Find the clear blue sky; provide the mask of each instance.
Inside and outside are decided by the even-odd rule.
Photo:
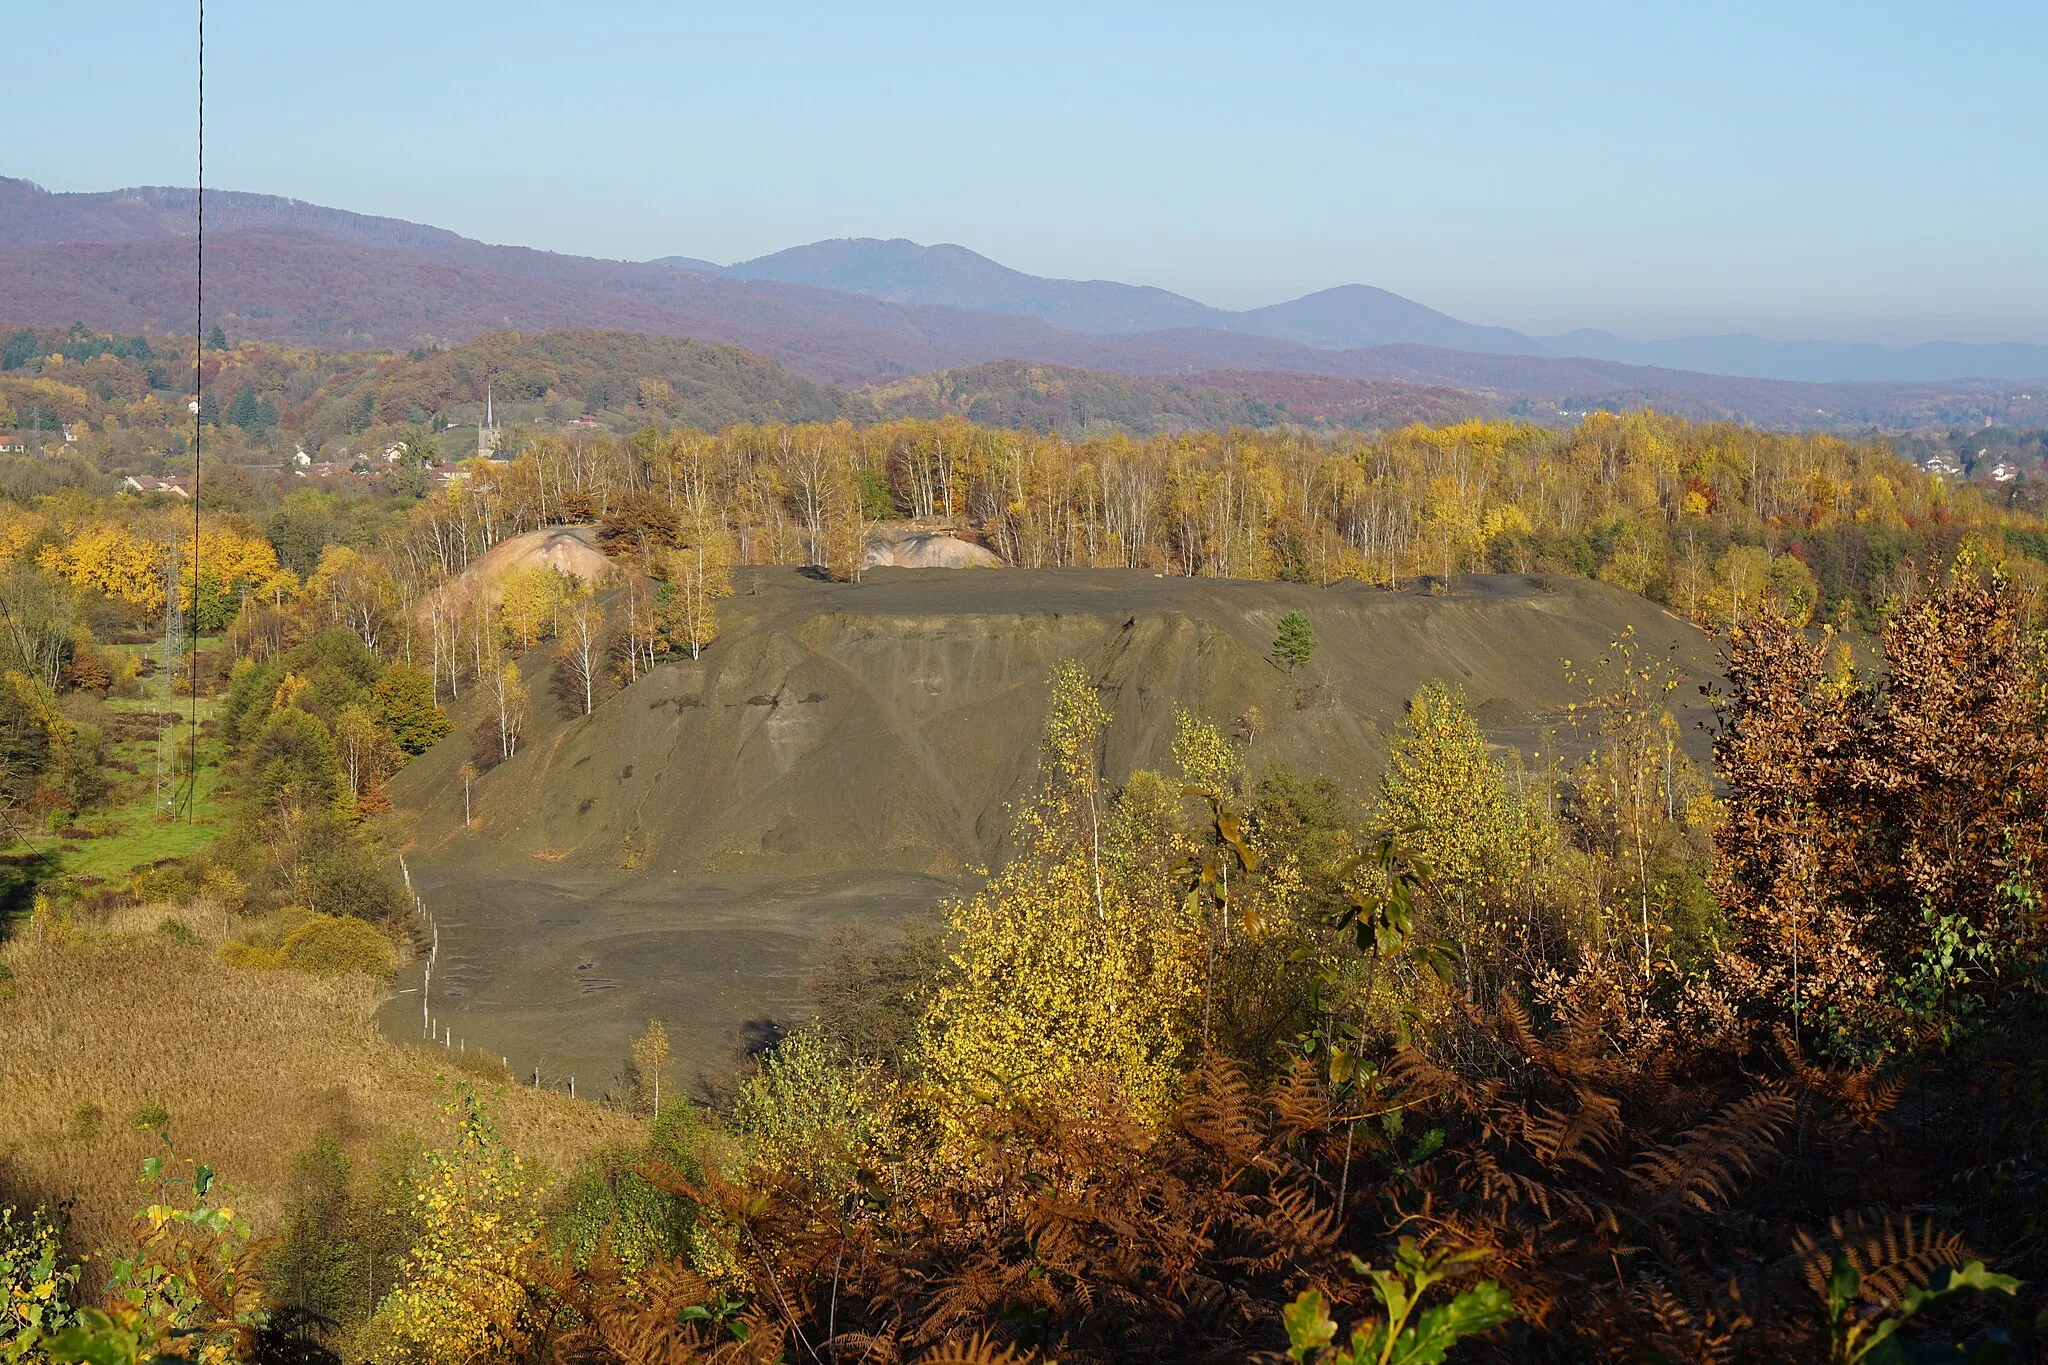
[[[1779,337],[2048,341],[2048,12],[2038,0],[1970,4],[1092,4],[500,3],[212,1],[208,8],[208,182],[431,223],[484,239],[622,259],[681,253],[729,262],[827,236],[881,236],[958,242],[1031,273],[1158,284],[1222,306],[1251,306],[1350,281],[1381,285],[1469,320],[1547,332],[1592,325],[1639,336],[1745,329]],[[20,92],[0,171],[64,190],[192,181],[192,6],[148,2],[14,4],[4,27]]]

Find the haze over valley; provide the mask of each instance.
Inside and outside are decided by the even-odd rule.
[[[1906,349],[1724,337],[1633,343],[1589,331],[1547,340],[1465,323],[1370,286],[1349,285],[1249,312],[1220,311],[1158,289],[1029,277],[958,247],[866,240],[822,242],[727,267],[675,256],[650,263],[603,261],[478,242],[439,229],[254,194],[214,191],[209,197],[211,315],[236,335],[300,344],[400,348],[447,343],[499,328],[614,327],[742,345],[819,381],[854,386],[1002,360],[1188,381],[1262,397],[1278,380],[1210,377],[1302,375],[1455,389],[1520,414],[1549,418],[1592,407],[1651,403],[1693,415],[1852,429],[2035,420],[2048,386],[2048,346],[1929,343]],[[189,191],[156,189],[53,195],[19,179],[0,184],[0,318],[51,326],[83,319],[105,329],[173,329],[193,267],[194,198]]]

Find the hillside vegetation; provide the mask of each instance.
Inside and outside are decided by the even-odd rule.
[[[353,1358],[383,1362],[1270,1359],[1882,1361],[1879,1336],[1949,1360],[2039,1349],[2045,925],[2037,870],[2048,857],[2048,718],[2039,526],[1901,464],[1880,444],[1600,413],[1566,430],[1484,421],[1325,438],[1287,430],[1067,439],[942,420],[641,427],[628,437],[508,431],[507,455],[445,485],[213,468],[202,506],[59,478],[99,453],[22,461],[50,482],[0,482],[0,786],[20,874],[0,990],[7,1153],[0,1253],[0,1340],[17,1360]],[[824,600],[918,592],[918,577],[860,582],[868,530],[904,518],[981,539],[1013,565],[1260,602],[1206,646],[1257,687],[1136,700],[1149,743],[1122,746],[1105,640],[1057,599],[1013,611],[1046,624],[1023,729],[990,875],[945,902],[940,935],[842,945],[814,983],[815,1021],[765,1045],[707,1107],[682,1094],[667,1037],[649,1028],[603,1115],[506,1078],[445,1092],[444,1123],[426,1113],[427,1063],[370,1037],[364,1014],[400,962],[449,950],[393,854],[422,829],[456,839],[517,804],[536,743],[648,734],[646,698],[759,656],[793,681],[812,664],[749,623],[748,565],[804,566]],[[1727,650],[1711,752],[1688,746],[1663,639],[1576,637],[1557,746],[1497,748],[1481,683],[1472,569],[1599,579],[1586,596],[1641,595],[1715,630]],[[1263,711],[1315,688],[1317,667],[1359,672],[1368,627],[1335,619],[1340,593],[1394,602],[1414,673],[1390,691],[1378,774]],[[471,593],[461,576],[512,535],[582,524],[613,567],[601,583],[534,561]],[[766,692],[723,699],[790,754],[834,687]],[[151,364],[85,336],[53,371]],[[391,807],[415,780],[437,800],[431,830]],[[659,724],[690,739],[723,733],[678,701]],[[118,1190],[142,1150],[134,1223],[117,1229]],[[882,806],[851,774],[813,800]],[[64,864],[118,834],[136,861]],[[263,426],[269,394],[245,385],[227,404]],[[1168,659],[1171,640],[1131,614],[1128,639]]]
[[[1086,370],[1002,361],[920,376],[870,388],[865,394],[881,418],[930,420],[957,415],[981,425],[1079,436],[1113,429],[1144,435],[1162,431],[1299,426],[1314,429],[1378,429],[1420,422],[1444,422],[1489,411],[1487,401],[1458,390],[1378,381],[1268,375],[1198,375],[1175,381],[1130,378]]]
[[[393,353],[300,349],[253,343],[199,353],[202,415],[217,428],[212,447],[244,460],[272,460],[295,446],[334,458],[383,449],[405,426],[480,421],[489,395],[497,420],[553,427],[587,413],[608,429],[629,430],[654,422],[714,430],[740,423],[966,417],[983,425],[1072,434],[1298,426],[1314,429],[1372,429],[1483,414],[1490,405],[1461,391],[1379,381],[1248,374],[1220,375],[1210,383],[1136,379],[1093,371],[1003,361],[850,391],[819,385],[749,351],[621,331],[496,332],[449,348]],[[190,432],[179,396],[190,392],[194,373],[190,340],[112,336],[75,329],[16,329],[0,348],[0,425],[53,431],[83,421],[118,452],[181,449]]]

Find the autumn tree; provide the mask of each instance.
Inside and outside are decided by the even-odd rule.
[[[653,579],[638,572],[626,573],[621,589],[624,665],[624,680],[629,683],[636,680],[643,671],[653,671],[658,655],[669,647],[662,629],[662,587]]]
[[[695,659],[718,632],[717,601],[731,594],[730,539],[723,525],[705,508],[690,508],[685,532],[689,543],[668,555],[668,567],[673,591],[668,607],[670,619],[669,635],[674,644]]]
[[[1713,886],[1739,937],[1719,965],[1729,1004],[1751,1018],[1788,1020],[1807,1040],[1857,1056],[1901,1046],[1920,1027],[1956,1030],[1978,1007],[2017,988],[2014,962],[2039,950],[2047,930],[2035,881],[2048,828],[2048,724],[2044,724],[2041,658],[2019,624],[2011,586],[1966,561],[1949,581],[1886,627],[1881,674],[1862,677],[1837,656],[1825,631],[1817,638],[1767,615],[1731,637],[1718,769],[1730,792],[1716,841]]]
[[[1545,838],[1540,822],[1527,803],[1509,791],[1503,769],[1490,753],[1461,693],[1431,683],[1412,699],[1378,786],[1380,816],[1385,828],[1430,869],[1424,906],[1434,920],[1436,936],[1457,953],[1467,994],[1489,996],[1495,968],[1521,931],[1518,897]]]
[[[505,661],[496,663],[486,677],[486,688],[494,709],[501,759],[510,759],[515,753],[525,724],[528,693],[516,663]]]
[[[536,563],[510,572],[500,583],[497,596],[498,611],[507,644],[521,651],[531,649],[542,637],[553,633],[562,604],[583,587],[580,580],[550,565]]]
[[[465,1088],[457,1092],[444,1112],[455,1133],[450,1144],[424,1151],[407,1175],[416,1197],[420,1234],[364,1333],[372,1359],[446,1365],[486,1358],[517,1339],[525,1293],[521,1262],[528,1242],[539,1230],[538,1212],[528,1190],[532,1177],[523,1160],[503,1146],[490,1111]]]
[[[366,706],[352,704],[342,708],[335,718],[333,732],[340,763],[358,812],[369,815],[389,803],[382,796],[382,783],[403,761],[403,755]]]
[[[375,651],[391,626],[397,602],[396,586],[387,561],[338,543],[325,548],[317,568],[305,585],[304,595],[327,624],[339,625],[353,632],[369,650]]]
[[[668,1037],[664,1026],[657,1020],[650,1020],[642,1035],[631,1046],[632,1072],[637,1100],[641,1110],[651,1115],[660,1114],[662,1084],[670,1062]]]
[[[825,483],[824,542],[823,563],[832,578],[846,582],[858,582],[865,566],[869,525],[868,504],[861,470],[851,450],[833,463]]]
[[[1019,816],[1013,838],[1019,852],[983,889],[950,905],[947,920],[957,940],[954,968],[932,1003],[920,1044],[921,1064],[940,1090],[970,1107],[1012,1097],[1047,1096],[1083,1084],[1088,1075],[1107,1079],[1143,1112],[1160,1113],[1196,1028],[1204,954],[1203,927],[1160,867],[1151,839],[1176,806],[1155,778],[1110,809],[1099,776],[1098,745],[1108,718],[1085,671],[1068,661],[1054,670],[1042,747],[1039,794]]]
[[[593,711],[603,663],[604,611],[590,585],[579,582],[561,610],[561,627],[558,634],[557,656],[566,671],[567,678],[580,700],[582,714],[588,715]]]

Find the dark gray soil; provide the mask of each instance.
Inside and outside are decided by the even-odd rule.
[[[1063,657],[1087,667],[1113,717],[1102,759],[1109,780],[1167,763],[1176,701],[1227,728],[1255,712],[1254,765],[1280,762],[1368,794],[1412,693],[1437,679],[1461,687],[1491,741],[1527,752],[1577,746],[1564,707],[1584,694],[1567,680],[1565,660],[1586,672],[1626,628],[1645,653],[1670,658],[1686,681],[1672,697],[1687,750],[1704,758],[1710,710],[1697,685],[1718,676],[1712,643],[1650,602],[1606,585],[1566,578],[1480,575],[1407,592],[1160,577],[1138,571],[886,570],[855,584],[826,584],[789,570],[743,570],[738,594],[720,604],[723,632],[701,660],[667,664],[582,717],[550,699],[545,654],[527,659],[535,716],[523,750],[477,783],[474,827],[464,828],[458,769],[471,750],[465,729],[395,779],[392,798],[415,818],[408,863],[441,924],[441,960],[430,1008],[525,1075],[578,1075],[579,1093],[616,1082],[628,1044],[651,1016],[666,1021],[686,1080],[802,1009],[799,981],[834,924],[930,912],[947,891],[1001,858],[1012,807],[1033,785],[1048,670]],[[1295,608],[1308,613],[1321,643],[1308,667],[1289,673],[1268,657],[1279,616]],[[397,997],[385,1012],[394,1037],[420,1036],[418,994]]]
[[[886,939],[891,924],[904,915],[926,915],[951,886],[928,878],[887,872],[782,880],[759,877],[601,878],[532,867],[510,878],[430,866],[414,869],[413,878],[439,929],[439,947],[429,1004],[432,1028],[451,1032],[453,1044],[504,1058],[518,1078],[563,1088],[574,1075],[578,1094],[596,1097],[620,1088],[627,1044],[658,1018],[670,1036],[677,1080],[690,1085],[716,1073],[806,1012],[801,983],[836,926],[861,922]],[[423,1038],[418,964],[407,970],[379,1017],[387,1034],[408,1041]]]

